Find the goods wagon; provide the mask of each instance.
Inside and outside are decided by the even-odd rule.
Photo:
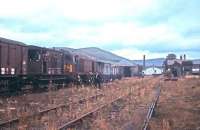
[[[103,74],[104,70],[104,63],[102,62],[94,61],[93,64],[93,71],[94,73],[98,73]]]
[[[121,78],[123,74],[122,75],[123,71],[122,73],[122,67],[120,66],[115,65],[111,65],[111,71],[112,79],[121,79]]]
[[[114,79],[119,78],[126,73],[129,77],[129,69],[125,69],[128,71],[124,71],[124,68],[120,66],[116,66],[111,64],[100,61],[97,61],[86,55],[82,55],[82,53],[78,54],[63,50],[55,50],[55,48],[52,49],[29,45],[24,44],[24,43],[6,39],[4,38],[0,38],[0,91],[4,89],[5,85],[8,89],[13,91],[20,90],[26,85],[31,85],[35,88],[38,88],[40,84],[46,84],[53,83],[60,84],[72,82],[77,81],[79,76],[84,83],[90,83],[95,81],[95,77],[97,74],[102,76],[104,81],[110,81],[110,79]]]
[[[27,56],[28,50],[27,46],[23,43],[7,39],[3,38],[0,38],[0,91],[3,90],[10,89],[15,90],[20,88],[21,87],[20,85],[22,81],[21,79],[25,78],[24,77],[27,73]]]
[[[111,69],[111,64],[109,63],[104,63],[103,70],[103,76],[104,82],[108,82],[113,80],[115,78],[112,74]]]
[[[106,75],[111,75],[111,64],[107,63],[104,63],[103,74]]]
[[[52,49],[43,48],[35,46],[29,46],[28,49],[28,74],[43,74],[43,75],[47,74],[52,75],[58,75],[63,73],[63,72],[64,60],[63,62],[64,54],[62,52],[56,51]]]
[[[119,75],[120,74],[119,69],[121,67],[115,66],[111,66],[111,71],[112,75]]]
[[[2,38],[0,38],[0,72],[1,75],[25,75],[27,72],[27,46],[24,44],[20,42],[15,41]]]
[[[93,61],[88,59],[84,59],[80,58],[79,61],[79,66],[78,66],[80,74],[81,73],[87,73],[92,72],[92,65]]]

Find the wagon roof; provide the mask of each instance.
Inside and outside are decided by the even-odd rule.
[[[43,50],[51,52],[63,53],[61,52],[64,52],[57,49],[53,48],[42,47],[33,45],[29,45],[28,48],[35,49]]]
[[[27,46],[25,43],[13,40],[8,39],[1,37],[0,38],[0,42],[10,44],[16,44],[22,46]]]

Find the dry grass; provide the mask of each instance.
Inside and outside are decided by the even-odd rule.
[[[19,117],[24,115],[24,112],[28,112],[29,114],[33,114],[41,110],[47,109],[60,104],[63,103],[68,103],[73,100],[77,100],[84,97],[89,96],[87,88],[68,88],[64,89],[61,89],[57,91],[51,91],[43,93],[32,94],[14,97],[9,98],[5,99],[0,99],[2,104],[0,107],[0,121],[4,119],[10,119],[15,117]],[[95,89],[91,89],[90,92],[90,94],[95,94],[96,92],[96,90]]]
[[[110,130],[114,130],[129,129],[126,127],[130,125],[134,126],[134,129],[140,129],[143,123],[146,112],[147,111],[145,107],[148,106],[149,103],[154,95],[154,93],[152,93],[155,86],[158,82],[159,79],[158,78],[154,79],[150,78],[147,78],[142,81],[141,79],[138,80],[136,84],[131,80],[129,80],[124,83],[127,86],[131,86],[128,88],[131,93],[131,94],[124,99],[122,103],[123,103],[124,107],[119,111],[118,112],[114,112],[114,116],[108,116],[113,114],[112,109],[114,108],[110,107],[108,108],[102,112],[97,116],[97,118],[92,125],[91,130],[99,130],[99,125],[100,127],[101,125],[100,130],[103,126],[107,129]],[[105,122],[106,122],[105,126],[104,125],[104,121]]]
[[[49,129],[53,130],[57,128],[63,124],[84,114],[120,96],[128,94],[131,90],[132,94],[125,101],[125,106],[119,114],[117,120],[114,121],[118,123],[117,124],[112,121],[108,122],[107,118],[103,115],[108,115],[105,113],[99,113],[96,120],[92,121],[95,122],[90,126],[95,126],[91,129],[100,129],[107,130],[120,128],[122,125],[131,120],[134,120],[142,122],[143,119],[140,119],[141,115],[145,113],[146,109],[143,109],[142,112],[138,110],[136,106],[144,105],[148,104],[152,97],[152,93],[151,93],[154,88],[155,84],[158,82],[158,78],[153,79],[151,78],[140,79],[138,78],[129,78],[114,82],[105,84],[103,88],[99,90],[91,87],[77,88],[76,87],[70,88],[61,89],[57,91],[51,91],[44,93],[26,95],[4,99],[0,99],[3,104],[0,108],[3,112],[0,111],[0,119],[9,119],[15,117],[22,117],[20,120],[20,124],[19,129],[29,129],[33,128],[38,129]],[[46,109],[61,104],[65,104],[71,102],[77,102],[81,98],[87,97],[98,94],[99,92],[105,95],[94,100],[89,100],[84,103],[80,104],[72,104],[67,108],[57,109],[56,111],[52,111],[45,115],[41,117],[37,117],[29,121],[27,118],[28,115],[36,113],[40,110]],[[109,125],[113,123],[113,126]],[[134,114],[134,119],[132,118]]]
[[[188,78],[183,78],[178,80],[177,82],[173,81],[165,82],[165,83],[162,88],[161,95],[156,115],[157,115],[151,122],[150,126],[152,130],[196,130],[200,129],[200,79],[196,78],[190,78],[192,77]]]

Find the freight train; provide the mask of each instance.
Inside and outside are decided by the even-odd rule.
[[[100,61],[96,61],[85,57],[80,55],[73,55],[69,52],[65,50],[59,49],[54,49],[28,45],[24,43],[4,38],[0,38],[0,91],[4,90],[15,91],[23,89],[25,86],[30,85],[34,88],[38,88],[42,84],[57,83],[55,84],[64,83],[68,83],[73,82],[78,80],[77,75],[86,83],[91,79],[88,78],[97,73],[101,74],[104,81],[108,81],[112,79],[121,78],[122,74],[120,72],[120,68],[113,66],[109,63],[105,63]]]

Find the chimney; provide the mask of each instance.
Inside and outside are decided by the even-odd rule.
[[[145,55],[143,55],[143,69],[145,69]]]
[[[183,60],[182,55],[180,56],[180,60]]]
[[[184,53],[184,60],[186,60],[186,55]]]

